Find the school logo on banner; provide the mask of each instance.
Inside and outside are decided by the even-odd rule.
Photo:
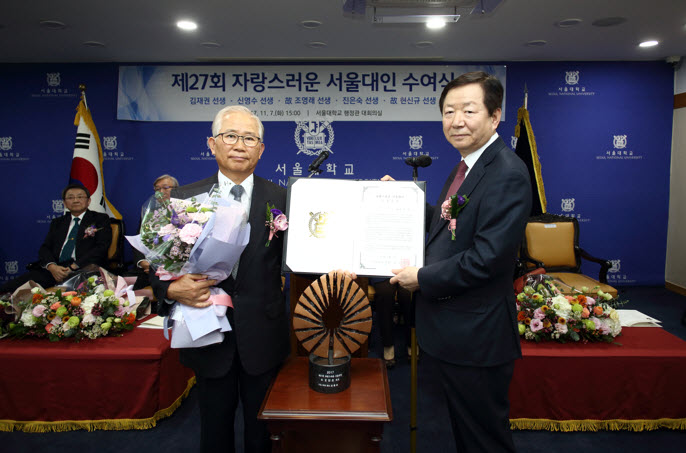
[[[596,160],[639,160],[643,159],[643,156],[638,154],[636,151],[629,148],[629,140],[627,135],[623,134],[624,135],[612,135],[612,149],[607,149],[601,154],[596,156]]]
[[[575,70],[573,71],[565,71],[564,79],[564,83],[554,88],[548,92],[548,96],[594,96],[596,93],[587,86],[581,83],[581,78],[580,71]]]
[[[516,149],[518,138],[514,136],[511,136],[511,148],[512,150],[516,150]]]
[[[410,136],[409,139],[409,145],[410,149],[415,150],[422,149],[423,141],[423,137],[421,136]]]
[[[113,150],[117,149],[117,137],[115,136],[107,136],[103,137],[103,145],[106,150]]]
[[[5,264],[5,270],[6,274],[8,274],[12,275],[17,273],[18,271],[19,266],[18,265],[18,261],[6,261]]]
[[[13,145],[12,141],[12,137],[0,137],[0,150],[7,151],[12,149],[12,145]]]
[[[579,82],[579,71],[566,71],[565,81],[567,85],[577,85]]]
[[[61,73],[57,72],[53,72],[51,73],[46,73],[45,84],[46,85],[41,88],[39,93],[32,93],[31,97],[37,98],[76,97],[76,90],[71,90],[61,87]]]
[[[613,285],[628,284],[632,284],[636,283],[636,280],[631,278],[627,278],[627,274],[621,271],[621,259],[616,259],[614,260],[609,260],[611,263],[611,267],[608,271],[608,284]]]
[[[106,136],[102,137],[103,141],[103,160],[115,160],[119,161],[126,160],[133,160],[133,157],[126,156],[124,152],[117,150],[117,136]]]
[[[303,153],[309,156],[319,155],[322,151],[326,150],[333,153],[332,147],[334,140],[334,132],[330,121],[302,121],[296,123],[296,129],[294,135],[295,143],[299,150],[297,154]]]
[[[61,80],[60,73],[46,73],[46,78],[48,86],[52,87],[56,87],[61,85]]]
[[[608,272],[612,273],[616,273],[620,271],[621,267],[621,260],[619,259],[615,259],[617,260],[610,260],[610,261],[612,265],[610,269],[608,269]]]
[[[47,213],[42,217],[37,219],[37,223],[41,224],[50,223],[52,219],[59,217],[65,213],[64,203],[62,199],[53,199],[51,203],[51,211]]]
[[[13,150],[13,137],[0,137],[0,161],[27,161],[30,159],[27,157],[23,157],[20,153]]]
[[[563,212],[570,212],[574,211],[575,205],[575,199],[573,198],[570,198],[566,199],[562,199],[561,202],[561,208]]]

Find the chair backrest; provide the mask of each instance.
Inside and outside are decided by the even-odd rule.
[[[551,272],[565,271],[570,272],[579,272],[581,264],[578,249],[578,223],[576,219],[552,214],[543,214],[543,215],[530,218],[525,229],[525,239],[520,253],[544,264],[546,271]]]
[[[112,231],[112,241],[108,249],[107,260],[108,267],[110,271],[117,273],[124,269],[124,265],[123,246],[125,230],[123,220],[112,218],[110,218],[110,224]]]

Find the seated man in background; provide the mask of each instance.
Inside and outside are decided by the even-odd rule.
[[[69,212],[51,221],[49,232],[39,250],[39,261],[29,266],[30,271],[0,286],[0,294],[12,292],[31,279],[45,288],[53,286],[66,280],[72,273],[89,264],[104,266],[106,262],[108,249],[112,240],[112,236],[109,215],[88,210],[91,200],[88,190],[79,184],[70,184],[61,192],[65,208]]]
[[[158,205],[155,197],[158,192],[162,194],[163,198],[167,200],[170,199],[171,191],[179,186],[178,180],[174,177],[168,174],[164,174],[156,179],[153,184],[154,193],[143,205],[141,209],[141,215],[137,232],[138,233],[144,217],[148,209],[156,209]],[[135,288],[142,288],[149,285],[148,275],[150,264],[145,258],[143,254],[134,248],[133,251],[134,263],[136,264],[135,275],[138,275]]]

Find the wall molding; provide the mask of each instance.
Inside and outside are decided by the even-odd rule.
[[[674,95],[674,109],[677,109],[686,107],[686,92]]]
[[[686,287],[685,287],[669,282],[665,281],[665,288],[673,292],[686,296]]]

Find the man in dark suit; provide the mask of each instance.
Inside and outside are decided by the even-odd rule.
[[[70,184],[62,192],[62,198],[66,209],[70,212],[52,220],[49,231],[39,251],[39,261],[30,265],[30,271],[6,283],[0,289],[0,293],[14,292],[18,287],[31,279],[45,288],[50,287],[62,282],[80,268],[90,264],[94,264],[102,266],[106,264],[107,254],[112,238],[109,216],[88,210],[91,200],[88,190],[83,186],[76,184]]]
[[[265,224],[267,203],[285,211],[286,197],[285,189],[253,174],[255,168],[264,150],[262,122],[243,106],[232,106],[221,110],[215,118],[208,144],[217,161],[219,171],[211,177],[173,190],[172,198],[186,198],[207,192],[215,185],[221,188],[223,196],[239,199],[249,213],[250,239],[232,276],[218,285],[232,297],[234,308],[228,310],[227,314],[233,330],[226,333],[222,343],[199,348],[180,349],[181,362],[194,370],[197,379],[201,422],[201,451],[234,452],[234,420],[239,398],[242,404],[244,419],[244,443],[246,452],[268,452],[271,448],[265,423],[257,420],[257,415],[269,385],[289,352],[288,314],[281,287],[282,236],[276,237],[266,246],[270,230]],[[150,279],[157,298],[160,302],[158,310],[159,315],[167,315],[173,301],[196,307],[208,306],[209,288],[217,283],[198,274],[188,274],[173,282],[161,282],[151,271]]]
[[[444,136],[461,154],[462,160],[445,183],[436,207],[429,211],[425,266],[420,269],[409,267],[392,271],[397,275],[390,280],[416,292],[416,328],[420,345],[434,366],[446,396],[457,450],[461,452],[489,452],[514,451],[508,416],[509,410],[508,389],[512,377],[515,359],[521,356],[515,309],[515,297],[512,285],[516,255],[531,207],[531,191],[528,173],[524,164],[506,145],[496,132],[501,116],[503,89],[497,78],[482,72],[464,74],[446,85],[440,99]],[[441,205],[447,196],[457,194],[467,196],[469,200],[456,219],[455,240],[452,239],[448,221],[440,218]]]

